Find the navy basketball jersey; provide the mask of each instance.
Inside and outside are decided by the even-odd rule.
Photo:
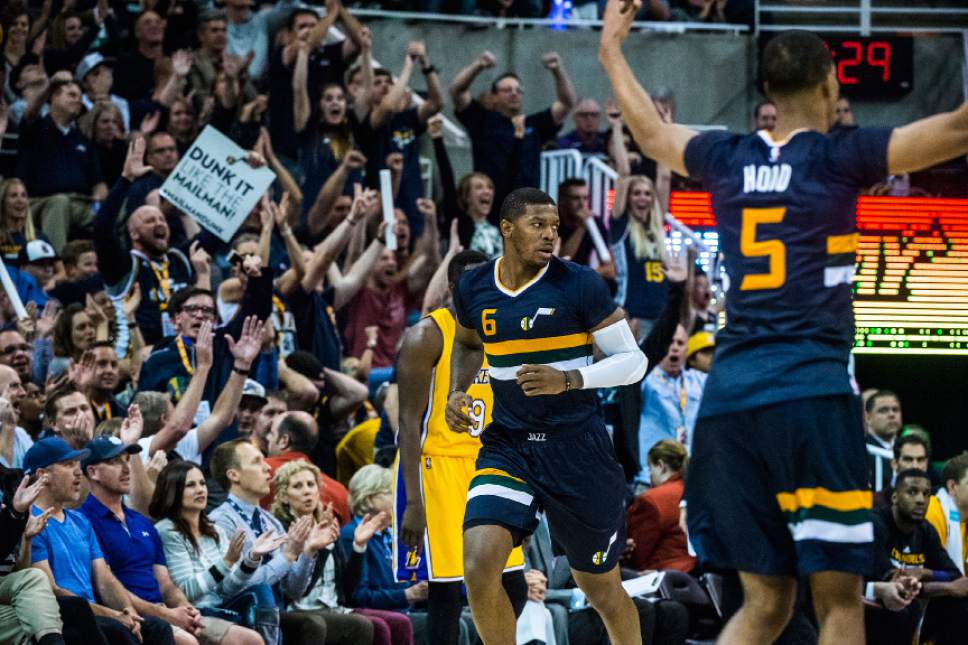
[[[502,257],[463,273],[454,292],[454,305],[460,324],[477,332],[483,341],[494,398],[493,421],[512,431],[530,432],[537,431],[553,432],[557,429],[579,428],[592,421],[599,409],[594,390],[575,390],[556,395],[526,397],[516,381],[516,372],[523,364],[543,364],[565,371],[592,364],[593,338],[590,331],[613,313],[616,307],[603,280],[591,269],[555,258],[529,283],[516,290],[511,290],[501,284],[498,272]]]
[[[727,325],[717,336],[714,363],[705,389],[700,416],[710,416],[757,407],[781,401],[851,392],[846,365],[854,334],[851,288],[858,237],[854,220],[858,191],[887,177],[887,147],[892,130],[855,128],[823,134],[805,130],[795,131],[786,141],[775,142],[766,131],[744,135],[708,131],[695,137],[686,146],[685,163],[690,176],[701,179],[711,196],[728,279],[726,302]]]

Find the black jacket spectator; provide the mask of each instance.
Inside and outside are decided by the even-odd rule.
[[[18,174],[23,180],[31,197],[40,197],[63,193],[78,193],[90,196],[95,185],[103,181],[99,159],[94,144],[73,125],[65,133],[49,115],[22,125],[18,169]]]

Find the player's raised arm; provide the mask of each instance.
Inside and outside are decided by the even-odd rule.
[[[616,100],[635,140],[646,155],[684,176],[688,175],[685,167],[684,156],[686,143],[698,133],[681,125],[664,123],[645,89],[639,84],[621,50],[622,43],[627,37],[636,13],[642,0],[609,0],[605,13],[598,57],[610,80]]]
[[[888,169],[891,174],[899,174],[917,171],[968,153],[968,101],[955,110],[925,118],[895,129],[891,135],[888,147]]]
[[[431,318],[425,318],[406,333],[401,344],[397,366],[397,378],[400,402],[398,439],[400,455],[400,464],[407,493],[407,504],[403,516],[400,534],[403,542],[412,548],[420,549],[426,524],[426,517],[422,501],[419,471],[421,427],[421,420],[428,406],[433,371],[443,349],[443,338],[438,327]]]
[[[464,326],[457,320],[451,359],[451,374],[450,393],[445,414],[447,425],[456,432],[469,432],[474,425],[467,412],[472,399],[466,392],[479,372],[484,357],[483,344],[477,332]]]

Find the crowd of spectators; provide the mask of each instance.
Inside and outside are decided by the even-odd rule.
[[[390,566],[391,477],[398,407],[394,365],[401,336],[418,317],[448,302],[447,265],[465,247],[495,258],[503,252],[496,216],[503,198],[517,187],[538,185],[540,152],[552,146],[601,157],[619,174],[611,213],[593,215],[586,181],[573,177],[559,185],[560,256],[591,266],[607,281],[651,363],[641,383],[600,394],[629,483],[628,542],[622,568],[628,578],[658,571],[699,579],[680,519],[683,480],[722,302],[692,256],[670,254],[664,221],[672,188],[683,180],[639,153],[612,102],[580,97],[567,72],[567,57],[548,51],[540,59],[554,86],[555,100],[542,111],[524,114],[522,82],[508,71],[485,87],[474,80],[500,62],[492,52],[479,53],[448,83],[432,61],[455,52],[432,52],[421,42],[409,42],[393,72],[372,65],[370,33],[339,0],[327,0],[324,14],[287,0],[254,9],[248,0],[149,2],[142,8],[106,0],[49,0],[35,7],[13,0],[2,7],[0,141],[0,254],[26,315],[0,290],[0,456],[4,500],[0,512],[0,641],[15,643],[423,643],[427,632],[428,583],[398,582]],[[899,398],[878,390],[865,399],[868,443],[882,453],[878,527],[879,569],[868,588],[873,622],[894,638],[917,626],[930,596],[927,626],[943,644],[947,621],[964,617],[966,531],[953,517],[968,517],[968,462],[956,457],[942,472],[925,475],[931,444],[918,429],[903,429]],[[162,197],[159,190],[202,129],[211,126],[249,152],[246,163],[272,169],[276,183],[226,244]],[[577,644],[606,642],[603,624],[585,603],[542,523],[526,548],[529,608],[521,621],[532,640]],[[681,643],[697,631],[698,613],[680,601],[636,599],[644,638],[651,643]],[[652,1],[643,4],[643,18],[729,20],[736,1]],[[449,102],[472,141],[474,171],[457,179],[444,142],[443,109]],[[395,250],[388,249],[378,174],[391,171]],[[546,16],[550,7],[499,0],[494,7],[458,6],[457,10]],[[426,190],[418,152],[427,137],[440,188]],[[753,112],[753,129],[773,129],[777,107],[764,101]],[[655,93],[662,118],[675,118],[671,92]],[[599,257],[588,222],[604,233],[611,258]],[[476,634],[468,614],[461,619],[461,643],[473,643]],[[416,102],[409,85],[419,72],[427,92]],[[842,128],[854,125],[848,102],[837,106]],[[598,4],[575,5],[578,17],[596,17]],[[893,554],[927,553],[917,568]],[[454,9],[428,1],[419,10]],[[346,38],[330,37],[337,22]]]

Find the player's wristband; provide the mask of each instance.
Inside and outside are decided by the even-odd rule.
[[[957,573],[946,571],[932,570],[932,581],[937,582],[949,582],[957,578],[961,577],[961,573]]]

